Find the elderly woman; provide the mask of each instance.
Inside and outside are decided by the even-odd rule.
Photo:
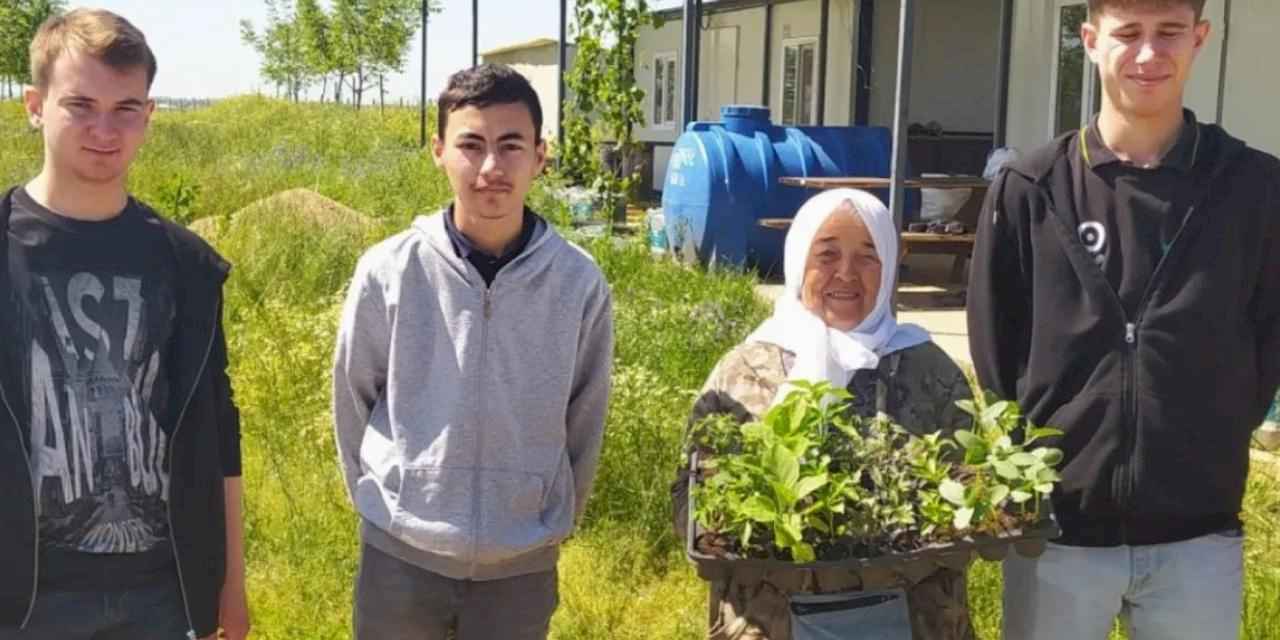
[[[913,434],[967,427],[969,418],[955,406],[955,400],[972,397],[964,375],[921,327],[897,324],[890,304],[900,253],[893,218],[879,199],[863,191],[842,189],[823,192],[808,201],[796,215],[786,239],[784,261],[786,285],[771,317],[717,363],[692,411],[691,424],[713,414],[729,414],[744,422],[759,418],[787,392],[788,380],[826,380],[853,393],[853,411],[866,418],[882,411]],[[792,635],[787,595],[902,588],[907,592],[913,639],[973,639],[963,571],[929,565],[922,570],[918,565],[906,571],[855,575],[846,572],[775,571],[737,575],[712,584],[711,638],[788,640]],[[682,534],[687,505],[687,471],[673,488],[678,531]]]

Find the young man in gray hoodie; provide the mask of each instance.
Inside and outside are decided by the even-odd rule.
[[[418,218],[409,229],[373,246],[358,263],[339,327],[333,381],[337,449],[350,496],[361,517],[361,558],[355,593],[354,629],[357,640],[444,639],[451,631],[457,640],[544,638],[558,601],[556,566],[559,546],[582,516],[600,457],[612,358],[611,296],[602,274],[589,255],[569,243],[523,203],[526,193],[546,163],[539,98],[524,77],[504,66],[484,65],[454,74],[438,100],[438,134],[433,141],[434,161],[447,173],[455,198],[442,212]]]

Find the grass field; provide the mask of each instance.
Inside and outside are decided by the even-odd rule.
[[[416,145],[418,116],[410,110],[362,111],[243,97],[191,112],[158,114],[148,143],[131,177],[131,191],[182,223],[204,218],[218,219],[216,246],[236,265],[227,290],[227,330],[231,346],[232,376],[243,417],[250,589],[257,639],[347,639],[356,551],[355,517],[348,505],[336,467],[328,405],[330,357],[340,295],[362,248],[449,200],[448,183]],[[652,259],[640,243],[584,240],[605,271],[615,294],[617,347],[614,387],[600,479],[583,530],[566,545],[561,564],[561,606],[553,622],[553,637],[560,640],[699,639],[705,631],[705,588],[682,558],[669,527],[667,489],[692,396],[720,354],[746,335],[768,310],[755,297],[750,276],[696,271]],[[1255,472],[1248,497],[1248,588],[1244,639],[1280,639],[1280,485]],[[295,187],[307,187],[368,215],[375,224],[341,229],[310,223],[286,210],[239,225],[229,216],[260,198]],[[28,129],[16,104],[2,103],[0,113],[0,184],[17,184],[35,174],[40,163],[40,139]],[[999,566],[980,562],[972,572],[971,599],[981,638],[999,637]],[[544,185],[531,198],[533,206],[555,220],[565,220],[563,208]]]

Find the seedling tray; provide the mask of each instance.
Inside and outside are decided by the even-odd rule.
[[[898,573],[912,565],[929,564],[963,570],[975,555],[989,561],[1003,560],[1011,551],[1025,557],[1034,558],[1042,554],[1048,541],[1061,536],[1061,530],[1052,515],[1052,509],[1047,500],[1042,506],[1042,513],[1049,514],[1033,525],[1001,535],[980,534],[963,536],[951,542],[932,544],[912,551],[886,554],[873,557],[852,557],[845,559],[798,563],[786,560],[713,556],[697,549],[698,538],[705,532],[695,520],[695,487],[699,479],[698,456],[690,455],[686,542],[686,556],[695,566],[699,576],[711,582],[742,571],[760,572],[785,570],[808,571],[832,570],[859,573],[881,571]]]

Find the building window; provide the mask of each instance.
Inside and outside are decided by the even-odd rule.
[[[1053,119],[1051,123],[1051,136],[1080,129],[1099,108],[1101,93],[1098,89],[1096,68],[1088,58],[1081,35],[1081,27],[1087,19],[1087,5],[1079,0],[1058,0],[1055,37],[1055,64],[1052,71]]]
[[[676,93],[676,53],[663,53],[655,56],[653,67],[653,85],[650,95],[652,99],[651,123],[654,128],[674,128],[676,123],[675,97]]]
[[[816,90],[818,80],[817,75],[817,40],[812,38],[784,41],[782,49],[782,63],[781,110],[782,116],[781,123],[785,126],[805,126],[815,124],[817,119]]]

